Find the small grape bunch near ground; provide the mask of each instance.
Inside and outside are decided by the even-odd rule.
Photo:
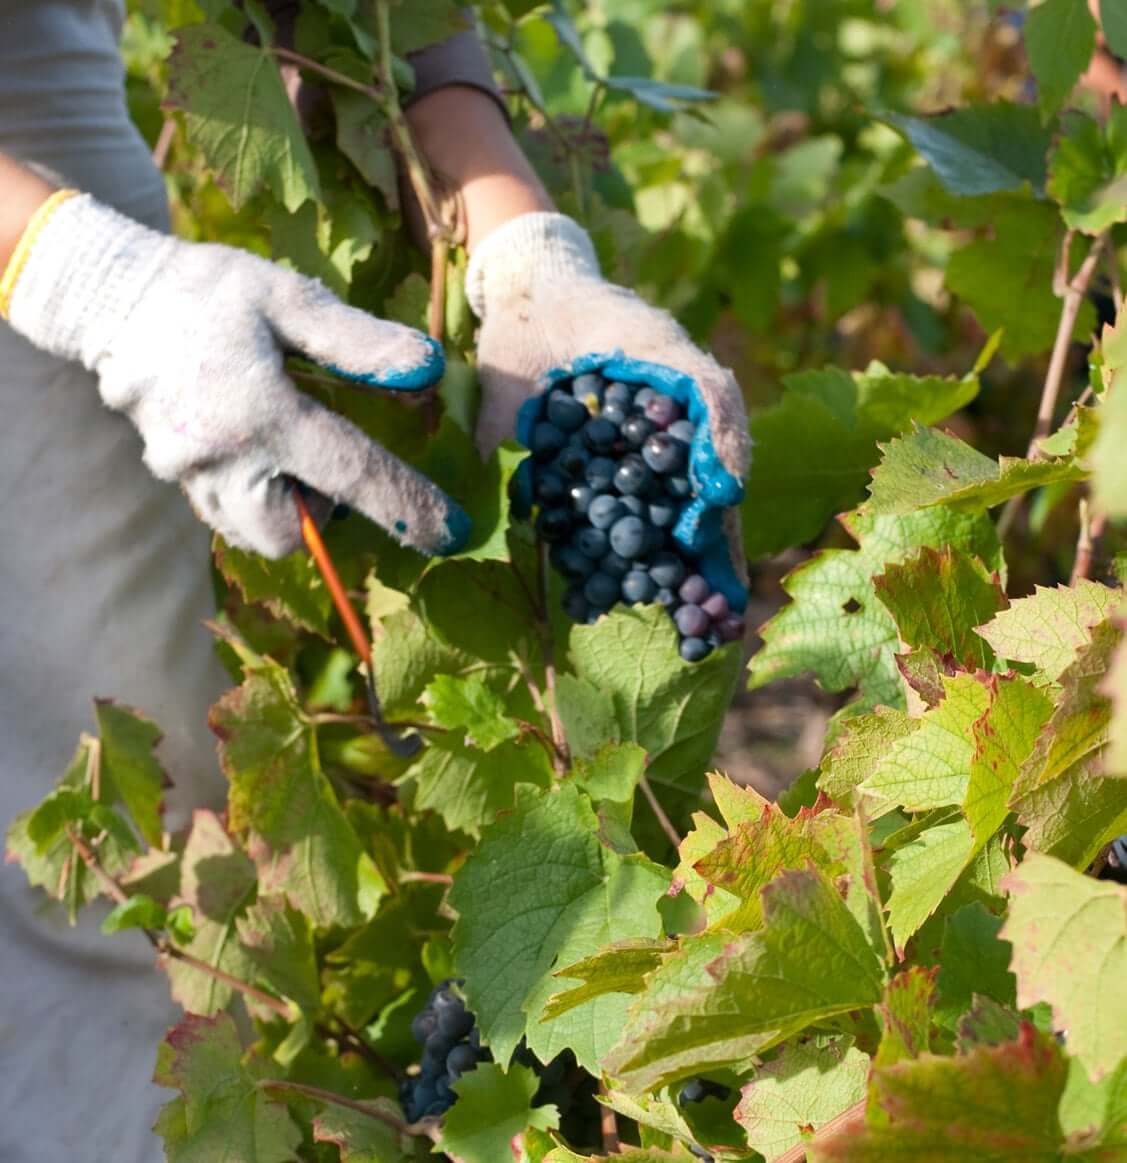
[[[423,1047],[418,1074],[407,1077],[401,1085],[400,1098],[403,1109],[410,1122],[443,1115],[458,1098],[450,1086],[468,1071],[475,1069],[478,1063],[489,1059],[489,1052],[481,1047],[479,1032],[474,1018],[453,988],[459,984],[449,980],[441,983],[431,991],[427,1004],[412,1020],[412,1033]]]
[[[551,545],[550,561],[569,583],[562,605],[569,619],[590,624],[616,604],[659,603],[670,613],[680,634],[680,655],[690,663],[705,658],[716,646],[742,638],[744,621],[699,572],[699,563],[674,539],[673,531],[693,492],[688,463],[696,429],[677,400],[650,387],[608,380],[594,371],[555,382],[542,399],[540,417],[531,429],[529,444],[533,459],[532,492],[539,509],[536,525],[539,536]]]

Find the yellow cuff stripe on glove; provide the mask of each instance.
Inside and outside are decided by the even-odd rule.
[[[30,218],[0,279],[0,318],[8,319],[13,294],[21,273],[39,236],[58,207],[80,192],[74,189],[63,189],[55,192],[42,203]]]

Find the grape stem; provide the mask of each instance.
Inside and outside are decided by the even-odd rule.
[[[612,1107],[604,1103],[600,1105],[600,1117],[603,1154],[610,1155],[617,1154],[620,1149],[620,1142],[617,1124],[616,1113]],[[606,1089],[604,1084],[600,1084],[600,1094],[606,1096]]]
[[[287,1090],[321,1102],[345,1108],[385,1124],[405,1136],[425,1136],[437,1143],[440,1136],[435,1126],[423,1123],[409,1124],[396,1116],[378,1109],[368,1103],[356,1100],[319,1087],[282,1079],[262,1079],[255,1084],[257,1088],[265,1090]]]

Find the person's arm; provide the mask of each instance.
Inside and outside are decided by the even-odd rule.
[[[31,170],[4,154],[0,152],[0,273],[6,270],[18,243],[35,211],[54,193],[54,186]]]

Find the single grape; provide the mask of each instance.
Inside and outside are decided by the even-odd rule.
[[[666,587],[662,587],[657,590],[654,601],[668,610],[672,613],[679,604],[679,600],[674,590]]]
[[[679,515],[678,506],[667,499],[661,498],[648,504],[647,513],[648,519],[653,526],[660,529],[670,529],[675,525]]]
[[[564,477],[556,470],[549,468],[542,468],[536,473],[534,491],[537,500],[545,504],[552,505],[562,501],[566,493],[566,485]]]
[[[634,398],[634,390],[628,385],[617,381],[613,381],[607,384],[604,393],[604,401],[608,404],[614,404],[627,409],[632,403]]]
[[[702,660],[712,652],[713,647],[709,642],[700,637],[686,637],[681,641],[679,651],[681,658],[687,662],[697,662]]]
[[[535,459],[542,462],[549,460],[562,450],[566,442],[566,434],[554,424],[547,421],[542,421],[535,424],[530,441],[530,449]]]
[[[596,411],[602,397],[604,382],[601,376],[596,373],[586,373],[574,378],[571,387],[572,396],[584,403],[590,412]]]
[[[445,1113],[449,1108],[450,1104],[447,1100],[437,1098],[423,1110],[421,1117],[438,1117]]]
[[[664,429],[680,417],[680,407],[671,396],[656,394],[646,401],[644,407],[644,415],[659,429]]]
[[[667,493],[676,499],[684,499],[692,496],[692,484],[688,477],[683,475],[673,475],[664,478],[664,486]]]
[[[628,454],[619,464],[613,479],[614,486],[622,495],[640,495],[653,485],[653,472],[637,454]]]
[[[646,532],[647,527],[639,517],[629,515],[619,519],[610,529],[610,544],[612,549],[621,556],[633,560],[642,555],[645,550],[648,539]]]
[[[589,418],[588,410],[580,400],[562,391],[554,391],[548,396],[546,410],[547,419],[565,432],[572,432],[580,429]]]
[[[589,612],[589,605],[581,586],[573,586],[566,591],[561,602],[562,609],[569,619],[577,623],[585,623]]]
[[[434,1077],[444,1069],[446,1056],[449,1051],[450,1047],[434,1047],[428,1044],[424,1049],[420,1059],[420,1068],[424,1076]]]
[[[678,1095],[678,1104],[682,1106],[703,1101],[707,1092],[703,1079],[689,1079],[682,1087]]]
[[[710,624],[709,616],[698,606],[690,602],[681,606],[674,615],[674,620],[680,633],[686,638],[702,638],[708,631]]]
[[[459,1039],[466,1036],[474,1025],[474,1018],[465,1008],[459,999],[453,998],[453,1003],[440,1008],[436,1000],[436,1011],[438,1019],[438,1030],[444,1037],[442,1042],[438,1043],[444,1055],[450,1050],[448,1039]]]
[[[588,578],[584,586],[583,593],[592,608],[597,608],[600,613],[608,608],[618,599],[620,586],[618,579],[598,570]]]
[[[673,553],[664,552],[656,554],[649,570],[650,575],[658,587],[667,587],[674,590],[685,580],[686,569],[682,560]]]
[[[477,1053],[468,1043],[460,1043],[451,1050],[446,1059],[445,1066],[450,1077],[456,1080],[462,1074],[475,1068],[478,1060]]]
[[[567,492],[568,499],[572,509],[578,516],[585,516],[597,493],[591,486],[577,482],[571,485]]]
[[[561,473],[570,478],[578,478],[583,476],[588,465],[589,457],[585,449],[572,445],[570,445],[562,449],[555,461],[555,465]]]
[[[550,559],[553,565],[563,576],[572,581],[582,581],[594,571],[594,563],[575,546],[558,544],[553,545],[550,554]]]
[[[641,518],[646,519],[648,515],[648,505],[639,496],[627,495],[620,497],[620,501],[623,508],[624,512]]]
[[[641,454],[647,465],[655,472],[665,475],[674,475],[685,466],[686,458],[685,446],[665,432],[656,432],[648,437],[642,448]]]
[[[585,468],[585,478],[588,485],[598,492],[603,492],[610,488],[613,480],[616,468],[616,462],[607,457],[603,456],[595,456],[590,459]]]
[[[596,529],[607,529],[625,513],[625,509],[620,499],[610,495],[600,495],[593,499],[587,511],[587,518]]]
[[[658,588],[650,574],[640,569],[632,569],[621,581],[621,592],[624,599],[631,604],[653,602]]]
[[[437,1100],[452,1103],[455,1097],[450,1087],[450,1082],[448,1078],[444,1076],[440,1076],[435,1080],[434,1089]]]
[[[696,426],[690,421],[686,419],[681,419],[673,422],[667,429],[668,434],[684,444],[691,444],[695,434]]]
[[[729,603],[723,593],[713,592],[701,603],[701,607],[713,621],[719,621],[727,617],[730,611]]]
[[[623,578],[633,567],[633,563],[617,553],[612,551],[604,556],[599,563],[599,570],[617,579]]]
[[[587,445],[592,451],[598,454],[604,454],[612,450],[618,437],[618,431],[613,422],[598,416],[588,421],[583,430],[584,438]]]
[[[643,410],[650,400],[656,397],[657,393],[653,388],[647,386],[639,389],[635,393],[633,402],[635,407]]]
[[[741,616],[730,615],[719,622],[716,628],[723,642],[742,641],[745,631],[745,621]]]
[[[640,448],[651,434],[655,432],[654,424],[641,415],[630,415],[621,426],[621,434],[626,443],[633,448]]]
[[[572,543],[579,552],[590,559],[595,560],[604,556],[608,550],[609,540],[607,532],[603,530],[588,526],[580,530],[575,534]]]
[[[572,523],[572,517],[568,510],[560,508],[543,508],[540,513],[536,523],[537,531],[541,538],[549,543],[563,540],[570,531]]]
[[[698,605],[706,599],[712,591],[708,582],[701,576],[696,573],[687,577],[680,587],[679,594],[682,601],[693,604]]]
[[[624,407],[611,403],[605,403],[600,414],[602,418],[612,423],[617,429],[621,429],[622,424],[627,420],[627,413]]]
[[[433,1010],[428,1007],[416,1014],[411,1023],[411,1031],[414,1038],[421,1043],[425,1042],[429,1035],[433,1033],[436,1027],[437,1019]]]

